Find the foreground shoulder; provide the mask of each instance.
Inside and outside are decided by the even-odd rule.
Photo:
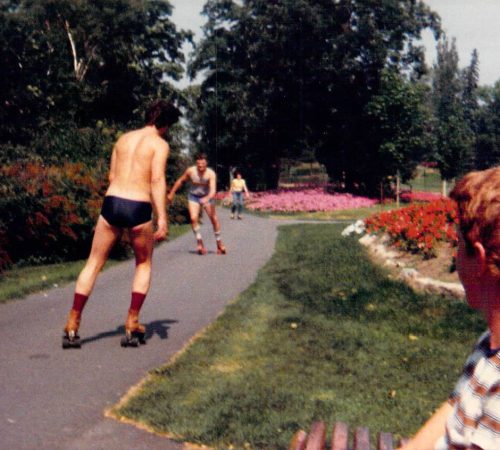
[[[148,137],[150,145],[152,146],[155,151],[164,152],[168,152],[169,150],[169,145],[167,141],[166,141],[162,138],[158,136],[151,136],[149,137]]]
[[[207,168],[207,175],[212,178],[212,177],[216,177],[216,174],[214,170],[210,168]]]

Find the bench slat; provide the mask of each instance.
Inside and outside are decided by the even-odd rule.
[[[348,450],[348,427],[346,423],[340,422],[336,422],[333,429],[331,443],[331,450]]]
[[[354,437],[354,450],[370,450],[369,433],[369,432],[368,428],[362,427],[358,427],[356,430]]]
[[[305,450],[306,448],[307,434],[304,430],[298,430],[294,435],[291,441],[290,445],[289,450]]]
[[[311,427],[311,431],[308,436],[306,450],[324,450],[325,445],[326,433],[326,426],[325,422],[319,421],[313,423]]]
[[[393,450],[393,444],[392,433],[380,432],[378,435],[377,450]]]

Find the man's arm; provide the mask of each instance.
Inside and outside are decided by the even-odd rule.
[[[165,175],[167,163],[167,159],[169,154],[169,147],[168,143],[160,139],[155,145],[154,155],[151,162],[152,166],[151,187],[151,193],[153,206],[157,220],[157,230],[155,233],[155,240],[161,240],[165,239],[168,229],[166,211],[166,179]]]
[[[409,442],[409,443],[397,450],[434,450],[437,440],[445,434],[445,428],[446,422],[453,410],[453,406],[447,401],[438,408],[438,409]]]
[[[170,190],[167,197],[169,202],[172,202],[173,199],[175,194],[180,187],[181,187],[183,183],[189,179],[189,167],[176,181]]]

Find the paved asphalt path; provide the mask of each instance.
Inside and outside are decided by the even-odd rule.
[[[189,233],[169,243],[164,243],[155,250],[152,285],[141,314],[141,321],[147,325],[147,344],[138,348],[120,348],[120,340],[124,332],[123,325],[130,302],[130,286],[134,268],[133,261],[128,261],[108,269],[101,274],[85,310],[80,330],[82,349],[61,350],[62,329],[72,302],[74,283],[0,305],[0,381],[0,449],[31,450],[39,449],[104,450],[124,449],[145,450],[181,450],[183,445],[105,417],[103,411],[113,405],[150,370],[165,363],[188,342],[190,338],[214,320],[227,304],[252,283],[258,270],[273,254],[279,221],[248,216],[241,221],[229,221],[227,209],[218,211],[222,222],[222,236],[229,253],[224,256],[215,254],[215,241],[208,223],[203,224],[202,231],[209,253],[204,256],[196,255],[193,235]]]

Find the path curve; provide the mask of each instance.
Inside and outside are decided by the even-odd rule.
[[[2,349],[0,356],[0,449],[31,450],[35,449],[66,450],[121,450],[131,448],[135,450],[181,450],[183,445],[104,417],[104,410],[114,404],[152,369],[165,363],[188,342],[190,338],[214,320],[227,304],[254,281],[257,271],[271,256],[274,250],[278,226],[292,222],[266,219],[248,215],[241,221],[229,221],[227,210],[219,209],[222,226],[222,236],[229,252],[224,256],[216,255],[214,238],[207,223],[201,228],[209,253],[203,257],[194,253],[194,238],[190,232],[170,243],[163,244],[155,250],[152,286],[141,314],[141,320],[148,328],[147,345],[137,348],[120,348],[123,325],[130,300],[130,285],[134,267],[133,262],[128,261],[108,269],[100,275],[84,313],[80,330],[83,345],[80,350],[61,350],[62,331],[72,300],[74,283],[0,305],[0,337]]]

